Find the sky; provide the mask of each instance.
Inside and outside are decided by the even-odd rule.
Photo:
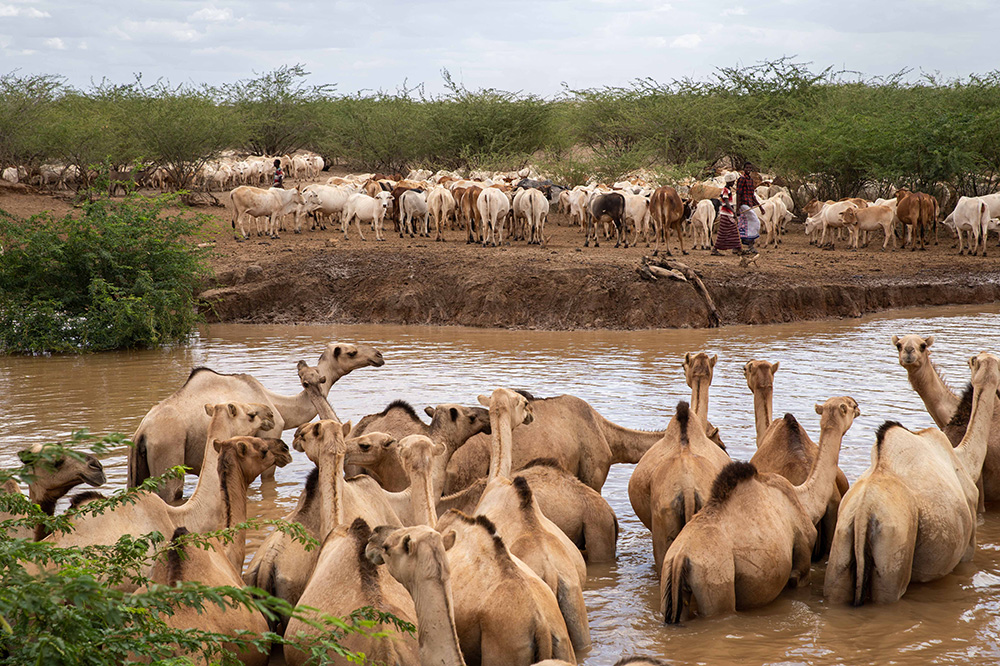
[[[564,90],[623,85],[646,76],[664,82],[683,77],[707,78],[719,67],[748,65],[785,56],[811,63],[814,72],[829,66],[875,76],[911,69],[911,79],[928,72],[951,78],[1000,69],[997,27],[1000,23],[1000,3],[995,0],[841,0],[736,0],[726,3],[633,0],[427,1],[329,2],[141,0],[0,0],[0,73],[57,74],[79,88],[103,80],[127,84],[140,72],[147,83],[162,77],[173,83],[222,84],[301,62],[313,84],[334,84],[340,94],[423,86],[431,94],[443,92],[442,68],[469,89],[492,88],[553,96]]]

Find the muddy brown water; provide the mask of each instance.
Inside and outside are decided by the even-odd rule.
[[[719,354],[710,401],[710,419],[719,427],[734,459],[750,459],[754,445],[752,401],[740,368],[751,357],[781,362],[774,390],[775,415],[792,411],[816,439],[819,422],[812,405],[834,395],[853,395],[863,411],[842,444],[841,466],[852,481],[867,467],[876,427],[889,418],[915,429],[934,425],[910,387],[889,339],[893,333],[934,334],[933,358],[956,389],[968,380],[967,358],[982,349],[1000,352],[1000,305],[912,310],[861,319],[700,330],[544,332],[422,327],[213,325],[202,329],[191,345],[160,350],[59,357],[0,358],[0,464],[12,465],[18,450],[34,442],[58,440],[74,429],[131,434],[147,410],[182,384],[192,366],[206,365],[223,372],[251,372],[273,391],[297,392],[296,360],[303,358],[314,364],[324,343],[334,340],[374,343],[386,356],[384,368],[359,370],[336,383],[329,398],[341,416],[354,419],[382,409],[392,399],[405,398],[418,407],[446,402],[476,403],[476,395],[501,385],[529,389],[540,397],[573,392],[618,424],[647,429],[664,428],[678,400],[690,398],[680,366],[684,352],[704,350]],[[653,569],[650,535],[633,514],[626,494],[631,465],[614,466],[603,491],[622,522],[617,563],[590,567],[586,593],[594,648],[579,656],[583,664],[611,664],[625,654],[657,656],[676,663],[797,664],[939,664],[1000,662],[1000,511],[981,517],[976,558],[938,582],[912,586],[900,603],[884,607],[832,608],[822,600],[823,565],[814,567],[811,586],[787,592],[767,608],[726,617],[694,620],[680,627],[665,627],[658,616],[658,575]],[[276,484],[251,487],[250,516],[281,517],[293,507],[311,463],[297,453],[294,463],[278,471]],[[105,457],[110,490],[125,484],[124,454],[119,451]],[[252,535],[249,553],[260,543],[260,534]],[[193,490],[196,477],[188,477],[187,494]]]

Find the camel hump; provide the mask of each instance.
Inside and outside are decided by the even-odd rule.
[[[69,509],[73,509],[95,500],[101,499],[105,499],[105,496],[100,492],[92,490],[85,490],[71,497]]]
[[[678,401],[675,414],[677,420],[680,427],[680,441],[682,445],[687,445],[689,441],[688,431],[690,412],[689,404],[685,401]]]
[[[971,417],[974,392],[973,386],[970,381],[966,386],[962,393],[958,407],[947,425],[950,427],[959,427],[963,429],[967,428]]]
[[[533,467],[546,467],[560,470],[563,468],[556,459],[548,457],[539,457],[531,460],[521,468],[524,470]]]
[[[520,507],[522,510],[530,508],[533,500],[533,493],[526,479],[522,476],[518,476],[513,479],[513,485],[520,501]]]
[[[395,399],[381,412],[381,416],[385,416],[392,410],[397,409],[402,411],[415,420],[421,421],[416,411],[410,402],[400,399]]]
[[[222,374],[210,368],[203,366],[197,366],[192,369],[182,388],[192,381],[196,375],[205,372],[211,373],[216,375],[220,375]]]
[[[532,393],[524,389],[514,389],[514,393],[515,392],[526,398],[529,402],[533,401],[538,400]]]
[[[900,422],[888,420],[881,425],[879,427],[876,432],[876,456],[881,457],[884,439],[889,430],[896,427],[906,429]]]
[[[787,434],[788,438],[787,443],[789,448],[798,450],[802,449],[803,441],[801,434],[802,430],[801,426],[793,414],[787,412],[782,419],[787,430]]]
[[[717,504],[722,504],[728,499],[739,485],[756,477],[758,469],[750,462],[736,461],[728,464],[720,471],[713,482],[711,491],[710,502]]]

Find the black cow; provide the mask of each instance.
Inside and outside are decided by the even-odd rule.
[[[613,192],[596,196],[591,202],[589,208],[590,214],[587,221],[585,247],[589,245],[592,229],[595,247],[599,247],[597,228],[598,223],[610,221],[614,223],[617,233],[615,248],[620,247],[623,239],[625,248],[628,248],[627,236],[625,232],[624,220],[625,210],[625,198],[621,193]]]

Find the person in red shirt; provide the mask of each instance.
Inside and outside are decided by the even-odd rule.
[[[760,234],[760,222],[755,212],[762,204],[756,197],[754,184],[751,175],[753,166],[749,161],[743,164],[743,171],[736,183],[737,208],[739,212],[738,225],[740,238],[743,245],[747,246],[746,253],[755,254],[754,243]]]
[[[275,168],[273,182],[272,187],[283,188],[283,180],[284,176],[283,171],[281,167],[280,159],[275,159],[273,163]]]

